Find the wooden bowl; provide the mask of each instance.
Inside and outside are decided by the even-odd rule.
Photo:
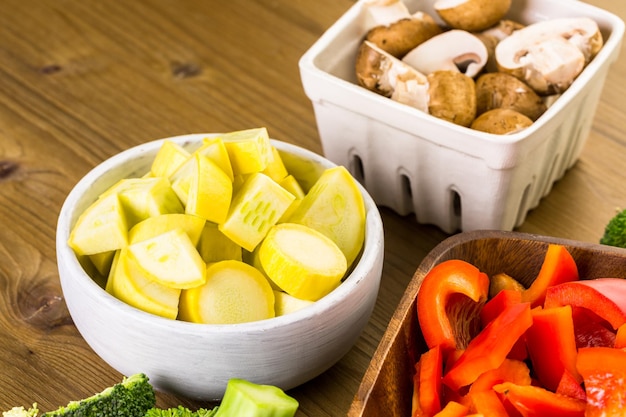
[[[626,250],[598,244],[515,232],[495,231],[474,231],[461,233],[448,238],[432,250],[422,261],[409,284],[367,369],[348,413],[348,417],[364,416],[411,417],[412,375],[415,363],[420,354],[426,350],[417,319],[416,297],[424,276],[435,265],[448,259],[461,259],[471,263],[490,276],[503,271],[527,285],[531,283],[541,267],[548,244],[554,243],[566,246],[576,261],[581,279],[591,279],[603,277],[626,277]]]

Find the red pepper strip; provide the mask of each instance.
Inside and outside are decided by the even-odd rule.
[[[449,401],[446,405],[440,412],[434,415],[434,417],[462,417],[466,416],[469,410],[466,406],[454,401]]]
[[[479,313],[480,309],[487,299],[489,288],[489,279],[487,275],[479,271],[473,264],[460,260],[447,260],[437,265],[424,277],[417,295],[417,308],[418,318],[422,333],[429,348],[440,344],[445,357],[453,349],[464,349],[472,338],[480,331],[480,322]]]
[[[495,296],[488,300],[482,308],[480,314],[481,322],[483,327],[485,326],[494,319],[507,307],[513,304],[521,303],[521,292],[514,290],[500,290]]]
[[[441,382],[443,361],[440,347],[437,346],[422,354],[419,360],[415,365],[415,372],[413,381],[412,414],[413,417],[430,417],[441,410],[442,386]]]
[[[468,394],[470,397],[472,402],[471,411],[476,414],[492,417],[510,417],[498,394],[492,390],[486,390],[484,391],[480,391]]]
[[[614,343],[614,347],[620,349],[626,348],[626,323],[618,327]]]
[[[522,301],[531,303],[532,307],[543,305],[546,293],[549,287],[562,283],[578,280],[578,269],[575,261],[567,249],[563,246],[556,244],[549,244],[542,266],[537,276],[529,288],[522,293]]]
[[[520,412],[525,417],[581,417],[585,416],[586,401],[562,395],[549,391],[544,388],[532,385],[525,385],[521,386],[508,382],[494,386],[495,391],[504,395]]]
[[[586,308],[580,307],[573,307],[572,311],[576,343],[577,348],[586,347],[595,347],[600,346],[609,347],[613,347],[615,343],[616,332],[612,329],[610,324],[593,312]]]
[[[469,344],[464,352],[443,378],[443,382],[455,391],[474,382],[484,372],[498,368],[504,361],[513,346],[532,324],[532,319],[529,303],[522,303],[509,306],[483,329]]]
[[[543,387],[555,392],[565,370],[569,372],[581,383],[582,379],[576,370],[576,347],[571,306],[540,309],[536,308],[532,310],[532,325],[526,333],[526,340],[530,358],[535,372]]]
[[[580,381],[569,372],[570,371],[565,370],[559,383],[556,390],[556,393],[583,400],[586,400],[586,395],[584,389],[581,385]]]
[[[473,382],[469,389],[469,394],[484,391],[492,390],[493,386],[505,382],[512,382],[519,385],[527,385],[531,384],[531,380],[530,371],[525,362],[517,360],[505,359],[501,365],[498,368],[484,372]]]
[[[420,357],[419,388],[419,405],[424,416],[431,416],[442,410],[441,409],[442,383],[441,385],[443,361],[440,346],[436,346],[425,353]]]
[[[521,291],[509,289],[502,289],[497,294],[487,301],[481,310],[480,316],[482,325],[484,327],[506,308],[507,306],[521,302]],[[508,357],[512,359],[523,360],[527,359],[528,354],[524,337],[521,337],[511,350]]]
[[[584,380],[584,384],[587,397],[586,417],[605,416],[622,416],[626,407],[626,397],[624,393],[626,386],[626,350],[603,347],[580,348],[577,360],[577,367]]]
[[[545,308],[567,305],[574,307],[583,307],[588,309],[610,323],[613,329],[617,329],[621,325],[626,322],[626,280],[618,278],[599,278],[597,279],[563,283],[549,288],[546,295],[545,304]]]

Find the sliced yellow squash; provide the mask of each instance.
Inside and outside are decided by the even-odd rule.
[[[346,259],[339,247],[330,239],[314,229],[303,225],[290,223],[283,223],[273,227],[261,244],[258,250],[258,258],[265,273],[277,286],[287,293],[297,298],[312,301],[318,300],[338,286],[347,270]]]
[[[144,272],[148,278],[168,287],[183,289],[202,285],[205,281],[206,266],[188,235],[180,227],[164,233],[152,238],[140,241],[128,246],[128,257],[132,258]]]
[[[179,319],[196,323],[217,324],[234,324],[266,319],[275,316],[274,307],[274,294],[270,285],[265,277],[257,269],[243,262],[232,260],[227,260],[214,263],[208,265],[205,284],[195,288],[187,289],[182,291],[179,307]]]

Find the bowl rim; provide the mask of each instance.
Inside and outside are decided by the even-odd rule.
[[[211,324],[193,323],[161,317],[141,310],[127,304],[105,291],[82,267],[77,256],[67,243],[77,205],[84,193],[104,174],[110,169],[156,151],[164,141],[168,140],[185,145],[197,142],[209,136],[219,135],[219,133],[192,133],[153,140],[128,148],[102,161],[83,176],[74,186],[68,194],[62,206],[58,217],[56,231],[56,249],[58,266],[66,262],[69,267],[76,270],[78,276],[72,277],[85,290],[99,297],[106,307],[120,309],[123,313],[154,326],[189,334],[210,332],[229,333],[261,333],[275,328],[287,326],[324,314],[343,301],[362,280],[366,279],[376,263],[380,253],[384,253],[384,231],[380,213],[373,199],[361,184],[357,181],[358,186],[364,200],[366,212],[365,235],[362,250],[357,262],[342,283],[329,294],[312,304],[297,311],[281,316],[251,322],[231,324]],[[272,144],[282,151],[311,160],[326,168],[337,165],[322,156],[302,147],[282,141],[270,139]],[[69,285],[60,273],[61,286]],[[381,274],[376,274],[375,280],[381,281]]]

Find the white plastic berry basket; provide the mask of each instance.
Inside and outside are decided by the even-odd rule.
[[[604,41],[603,48],[573,83],[531,127],[512,135],[492,135],[446,122],[367,90],[357,85],[354,73],[354,63],[358,47],[365,33],[366,15],[363,8],[364,0],[360,0],[333,24],[302,57],[299,64],[305,94],[311,99],[325,156],[334,162],[345,166],[360,180],[379,205],[388,207],[402,215],[414,213],[418,222],[436,225],[448,233],[481,229],[511,230],[523,223],[529,210],[537,206],[542,198],[549,193],[553,185],[576,162],[587,139],[595,112],[610,65],[618,56],[624,32],[624,22],[613,14],[585,3],[566,0],[514,0],[508,18],[527,24],[548,18],[585,16],[594,19],[600,27]],[[430,0],[406,0],[409,11],[424,11],[437,18]]]

